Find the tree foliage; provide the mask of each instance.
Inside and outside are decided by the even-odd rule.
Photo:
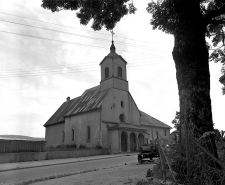
[[[96,30],[101,30],[104,26],[107,30],[111,30],[115,27],[116,23],[120,21],[120,20],[124,15],[135,13],[136,9],[133,4],[134,3],[126,3],[131,0],[42,0],[42,7],[48,9],[49,9],[53,12],[56,12],[62,10],[77,10],[76,14],[79,19],[81,24],[86,25],[93,19],[92,29]]]
[[[176,111],[175,117],[172,121],[172,125],[173,124],[175,129],[178,130],[179,130],[180,120],[180,112]]]

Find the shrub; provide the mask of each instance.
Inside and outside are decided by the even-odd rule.
[[[79,147],[79,149],[82,149],[87,147],[81,144]]]
[[[98,149],[102,149],[102,146],[101,145],[97,145],[93,148]]]

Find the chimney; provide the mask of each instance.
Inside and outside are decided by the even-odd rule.
[[[67,97],[66,101],[67,100],[68,103],[70,101],[70,97]]]

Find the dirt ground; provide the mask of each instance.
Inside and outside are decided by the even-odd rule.
[[[139,163],[132,163],[130,164],[126,164],[114,167],[103,168],[96,171],[85,173],[80,174],[56,179],[35,183],[35,185],[136,185],[137,182],[143,179],[146,179],[146,173],[149,168],[152,168],[153,165],[149,163],[137,164]]]

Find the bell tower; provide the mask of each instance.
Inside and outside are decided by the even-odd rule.
[[[128,91],[128,87],[127,74],[126,67],[127,63],[121,56],[116,53],[116,49],[114,45],[114,41],[112,39],[112,43],[110,49],[110,53],[104,58],[100,64],[101,68],[101,78],[100,87],[101,91],[103,91],[110,88],[114,88],[126,91]]]

